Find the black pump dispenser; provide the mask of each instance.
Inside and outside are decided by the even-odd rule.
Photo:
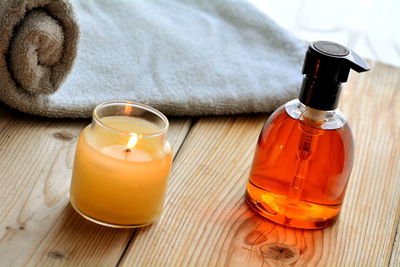
[[[302,72],[304,76],[299,98],[300,102],[309,107],[320,110],[335,110],[337,107],[342,86],[342,83],[347,81],[350,70],[350,68],[358,72],[368,71],[370,69],[367,63],[358,55],[349,49],[339,44],[327,41],[317,41],[308,47],[304,63]]]

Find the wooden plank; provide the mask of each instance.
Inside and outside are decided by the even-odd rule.
[[[0,119],[0,182],[0,229],[0,266],[15,266],[36,265],[40,266],[67,265],[116,265],[133,231],[129,230],[117,230],[99,226],[85,220],[75,213],[69,204],[68,192],[75,148],[76,137],[82,128],[90,122],[89,120],[53,120],[34,117],[14,112],[5,108],[1,110]],[[169,138],[176,151],[180,146],[189,130],[191,123],[191,119],[172,119]]]
[[[346,199],[346,208],[343,212],[341,225],[345,226],[343,230],[339,229],[338,243],[342,246],[338,252],[341,259],[332,260],[331,264],[340,263],[349,265],[380,266],[388,266],[390,258],[400,215],[400,159],[399,155],[400,149],[400,121],[394,116],[400,109],[400,69],[379,63],[372,63],[372,72],[359,75],[355,74],[346,91],[345,87],[342,109],[347,116],[355,136],[356,152],[354,167],[351,178]]]
[[[341,108],[347,116],[355,134],[356,154],[354,167],[341,217],[334,226],[323,230],[296,230],[271,223],[252,212],[244,202],[243,196],[257,136],[265,117],[213,118],[202,119],[193,127],[176,160],[176,167],[173,172],[165,212],[157,224],[140,230],[122,259],[121,265],[128,266],[269,266],[295,264],[297,266],[388,266],[399,218],[400,184],[399,174],[400,160],[398,156],[399,148],[399,122],[394,113],[399,110],[400,101],[398,91],[400,80],[400,70],[380,64],[374,64],[372,72],[362,75],[353,76],[343,92]]]
[[[214,258],[210,254],[214,249],[223,253],[222,246],[226,246],[225,242],[220,240],[222,233],[230,232],[231,223],[236,219],[231,217],[237,208],[242,205],[242,197],[244,190],[244,184],[247,178],[247,172],[252,155],[255,141],[266,116],[248,116],[236,118],[232,117],[224,117],[200,119],[193,127],[189,135],[176,159],[176,167],[172,174],[165,211],[157,224],[140,230],[127,252],[122,262],[122,266],[187,266],[197,262],[201,265],[210,264]]]

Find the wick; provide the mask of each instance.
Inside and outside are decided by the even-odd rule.
[[[132,152],[131,151],[131,149],[129,148],[127,148],[123,151],[125,151],[125,160],[129,159],[128,158],[128,153]]]

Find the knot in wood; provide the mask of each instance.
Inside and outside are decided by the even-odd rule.
[[[75,139],[75,136],[70,133],[65,131],[63,131],[59,132],[53,133],[53,137],[62,141],[71,141]]]
[[[269,258],[274,260],[285,261],[285,262],[290,261],[296,261],[299,256],[297,250],[292,247],[285,244],[280,244],[277,243],[273,244],[267,244],[260,247],[260,249],[261,253],[264,258],[264,259]]]
[[[59,251],[55,250],[56,251],[52,251],[48,252],[48,256],[55,259],[62,259],[66,257],[67,256],[63,253]]]

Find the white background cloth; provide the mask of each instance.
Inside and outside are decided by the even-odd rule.
[[[339,43],[348,47],[363,57],[400,67],[400,1],[396,0],[338,0],[334,1],[308,0],[284,0],[280,1],[272,0],[248,0],[251,2],[282,26],[289,30],[301,39],[308,41],[323,40],[327,40]]]

